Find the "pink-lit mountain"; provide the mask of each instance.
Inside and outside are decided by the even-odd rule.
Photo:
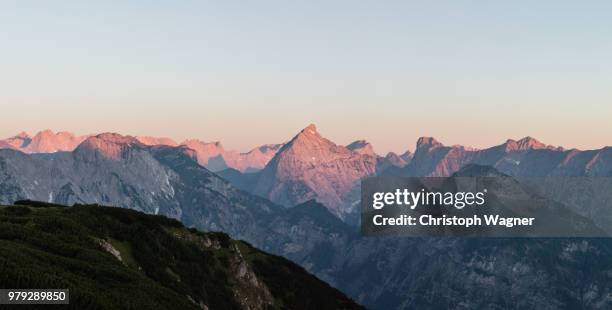
[[[253,172],[263,169],[280,148],[283,144],[273,144],[257,147],[246,153],[242,153],[231,150],[226,150],[220,142],[215,142],[209,143],[194,139],[189,139],[179,145],[187,147],[195,151],[199,163],[210,170],[215,172],[230,168],[238,170],[242,172]]]
[[[178,143],[169,138],[149,137],[127,137],[110,134],[94,136],[83,142],[88,136],[78,136],[65,132],[43,131],[32,137],[25,132],[0,141],[0,149],[12,149],[27,153],[50,153],[76,150],[73,154],[82,154],[89,149],[96,149],[96,155],[111,158],[131,155],[123,153],[125,149],[132,149],[147,145],[160,145],[185,149],[202,166],[219,173],[239,187],[289,207],[313,199],[319,201],[340,217],[354,210],[359,197],[358,185],[362,178],[374,175],[423,176],[449,176],[469,164],[476,164],[490,166],[508,175],[519,176],[612,176],[612,148],[608,147],[597,150],[567,150],[545,144],[531,137],[515,140],[510,139],[499,145],[483,149],[475,149],[458,145],[447,146],[431,137],[423,137],[418,139],[414,153],[407,152],[401,155],[390,153],[383,157],[376,154],[371,144],[363,140],[358,140],[346,146],[339,145],[325,138],[319,134],[315,125],[309,125],[286,144],[275,144],[260,146],[246,153],[226,150],[220,142],[208,143],[193,139]],[[223,174],[223,170],[228,168],[234,172]]]
[[[142,136],[137,136],[136,139],[140,141],[142,143],[146,145],[152,146],[157,145],[178,146],[179,144],[171,138],[165,137]]]
[[[38,133],[32,137],[24,131],[14,136],[4,140],[0,140],[0,148],[9,148],[21,151],[25,153],[53,153],[61,151],[72,151],[83,141],[88,137],[86,136],[75,136],[74,134],[67,132],[59,132],[55,133],[50,130],[45,130]]]
[[[296,205],[312,199],[315,199],[328,207],[334,213],[341,216],[349,211],[353,199],[358,199],[357,186],[362,178],[376,174],[377,158],[368,142],[360,141],[352,144],[348,147],[338,145],[320,135],[313,124],[304,129],[289,142],[283,146],[262,171],[254,191],[257,194],[263,196],[283,205]]]
[[[228,168],[232,168],[244,172],[254,172],[263,169],[268,162],[280,148],[283,144],[270,144],[257,147],[250,151],[245,153],[224,149],[220,142],[208,143],[193,139],[189,139],[181,143],[178,143],[172,139],[165,137],[143,136],[138,136],[133,138],[137,141],[147,146],[162,145],[175,147],[180,146],[187,147],[195,151],[199,163],[212,171],[220,171]],[[68,132],[61,132],[55,133],[49,129],[38,133],[32,137],[25,132],[20,133],[12,137],[0,141],[0,149],[12,149],[27,153],[53,153],[61,151],[72,151],[76,149],[79,144],[86,140],[91,135],[77,136]]]
[[[515,140],[510,139],[499,145],[484,149],[476,149],[458,145],[446,146],[432,137],[423,137],[418,139],[414,154],[407,152],[401,155],[390,153],[384,158],[375,154],[371,145],[365,141],[359,140],[345,147],[336,144],[320,135],[314,125],[310,125],[279,150],[275,156],[256,177],[227,174],[223,176],[238,186],[278,203],[290,207],[311,199],[315,199],[327,207],[335,214],[341,217],[356,211],[356,203],[360,199],[358,186],[362,178],[374,175],[419,176],[449,176],[470,164],[476,164],[490,166],[512,176],[612,176],[612,147],[607,147],[602,149],[585,151],[565,149],[544,144],[531,137]]]

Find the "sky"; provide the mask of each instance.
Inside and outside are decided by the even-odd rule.
[[[321,134],[342,145],[361,138],[370,141],[377,152],[413,150],[419,136],[433,136],[443,143],[482,147],[502,144],[506,139],[533,136],[548,144],[590,149],[612,144],[612,1],[201,1],[0,1],[0,8],[0,137],[7,137],[21,131],[35,132],[46,128],[85,134],[103,132],[222,141],[225,147],[244,151],[261,144],[285,142],[310,123],[315,123]]]

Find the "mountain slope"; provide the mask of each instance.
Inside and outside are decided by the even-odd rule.
[[[284,259],[264,253],[243,242],[235,241],[221,233],[203,233],[183,227],[179,222],[163,217],[146,215],[125,209],[79,205],[70,208],[53,205],[21,201],[18,206],[0,207],[0,248],[3,254],[0,258],[0,286],[16,288],[70,288],[70,308],[75,309],[178,309],[357,309],[361,308],[336,290],[307,273],[301,268]]]
[[[323,204],[336,214],[342,216],[348,212],[351,206],[349,201],[357,199],[356,190],[361,178],[371,175],[376,172],[377,158],[369,152],[368,144],[361,141],[351,145],[352,150],[346,147],[337,145],[319,134],[314,125],[310,125],[293,138],[290,142],[284,145],[260,173],[259,179],[253,191],[257,194],[270,199],[274,202],[287,206],[293,206],[309,200],[315,199]]]
[[[359,302],[372,309],[441,309],[454,308],[479,309],[506,308],[529,309],[606,309],[612,306],[612,300],[607,297],[612,293],[611,276],[606,272],[612,269],[612,243],[606,238],[565,238],[548,239],[530,238],[441,238],[363,237],[353,228],[334,217],[325,207],[312,201],[288,210],[272,220],[270,227],[274,233],[264,240],[253,241],[266,246],[266,250],[281,254],[299,263],[322,279],[341,289]],[[472,165],[459,171],[458,176],[501,175],[494,168]],[[504,182],[515,182],[509,176]]]
[[[254,230],[257,222],[264,219],[280,207],[262,198],[240,191],[196,162],[194,151],[183,147],[147,146],[132,137],[113,134],[103,134],[86,139],[74,152],[30,155],[11,150],[0,150],[0,203],[11,203],[16,200],[26,199],[70,205],[77,203],[91,203],[116,206],[178,219],[187,224],[207,230],[221,230],[240,238]]]

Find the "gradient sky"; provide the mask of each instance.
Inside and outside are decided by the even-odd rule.
[[[587,149],[612,144],[612,1],[97,1],[0,1],[0,138],[25,130],[31,132],[46,128],[72,131],[78,134],[108,131],[137,135],[162,135],[179,139],[194,137],[208,141],[221,140],[226,147],[245,150],[260,144],[285,141],[311,122],[317,124],[321,134],[341,144],[364,138],[373,143],[377,152],[412,150],[418,136],[434,136],[444,143],[483,147],[530,135],[550,144]]]

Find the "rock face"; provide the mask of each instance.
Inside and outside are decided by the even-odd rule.
[[[368,144],[361,142],[351,145],[352,149],[337,145],[321,136],[314,125],[309,125],[279,150],[275,156],[261,172],[258,182],[254,188],[254,192],[275,202],[290,207],[314,199],[328,207],[333,213],[342,217],[350,210],[352,199],[357,199],[356,190],[361,178],[372,175],[376,172],[377,159]]]
[[[25,153],[53,153],[63,151],[72,151],[88,136],[75,136],[74,134],[67,132],[61,132],[55,133],[49,129],[38,133],[33,137],[29,136],[27,133],[23,132],[13,137],[0,141],[0,148],[7,148],[19,150]]]

